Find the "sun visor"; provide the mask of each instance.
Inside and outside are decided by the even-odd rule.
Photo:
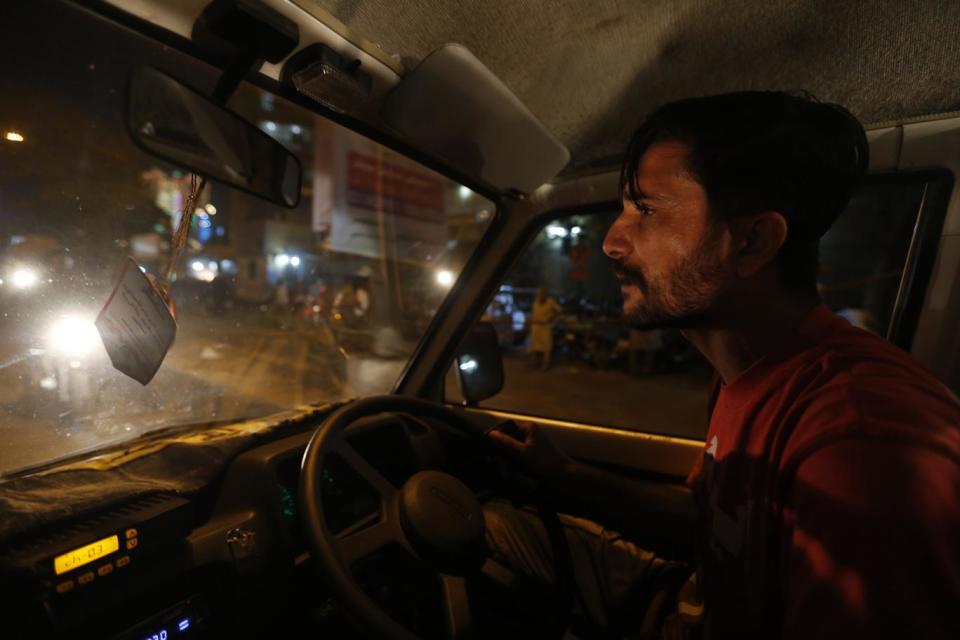
[[[463,172],[502,190],[513,189],[522,192],[531,192],[561,171],[569,161],[570,153],[495,75],[462,45],[448,44],[430,54],[392,90],[385,101],[381,113],[383,120],[418,148],[441,157]]]

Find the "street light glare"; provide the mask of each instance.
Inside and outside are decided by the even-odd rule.
[[[68,315],[55,322],[50,328],[47,335],[47,341],[50,349],[63,355],[77,357],[88,354],[100,344],[100,337],[95,325],[91,320],[75,315]]]
[[[295,267],[299,266],[301,262],[301,260],[299,256],[293,255],[290,259],[290,264]]]
[[[33,287],[39,280],[37,274],[32,270],[24,268],[20,268],[15,270],[11,275],[11,281],[14,287],[21,289],[25,289]]]
[[[285,253],[281,253],[275,256],[275,262],[276,266],[282,268],[287,266],[292,261],[289,255]]]
[[[5,140],[12,142],[24,142],[24,136],[16,131],[9,131],[5,133]]]
[[[195,272],[199,272],[203,271],[205,267],[203,263],[204,262],[198,261],[200,260],[196,260],[191,263],[191,267]]]
[[[557,225],[550,225],[546,227],[546,233],[549,238],[564,238],[568,236],[568,231],[565,227]]]
[[[452,285],[454,281],[454,274],[450,271],[445,269],[437,271],[436,276],[436,280],[438,284],[444,287],[448,287]]]

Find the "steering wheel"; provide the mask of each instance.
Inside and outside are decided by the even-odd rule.
[[[306,448],[301,467],[299,499],[302,519],[317,568],[336,591],[340,599],[376,636],[393,640],[416,640],[417,636],[392,617],[367,594],[357,577],[355,568],[365,559],[388,548],[402,548],[419,567],[433,573],[440,582],[445,632],[447,638],[460,639],[476,634],[464,576],[478,570],[486,551],[483,513],[478,499],[466,485],[454,476],[437,470],[421,468],[398,489],[365,459],[348,440],[349,427],[361,419],[384,413],[404,413],[436,419],[468,436],[483,437],[478,428],[448,407],[408,396],[386,395],[360,399],[346,404],[327,417],[315,432]],[[335,456],[375,491],[379,504],[379,515],[375,522],[337,532],[332,529],[325,507],[322,488],[323,472],[330,456]],[[569,556],[569,549],[556,550],[556,536],[550,536],[555,557]]]

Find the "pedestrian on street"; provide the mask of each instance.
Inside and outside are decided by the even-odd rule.
[[[550,367],[553,344],[553,323],[563,309],[556,299],[548,295],[546,289],[542,287],[537,290],[532,310],[531,317],[530,345],[529,350],[533,358],[535,366],[544,371]]]

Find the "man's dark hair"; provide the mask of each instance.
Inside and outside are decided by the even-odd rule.
[[[642,156],[651,145],[664,141],[678,141],[690,147],[689,173],[705,188],[711,214],[725,220],[736,216],[769,211],[781,212],[788,224],[788,235],[778,257],[783,286],[793,289],[816,286],[818,241],[847,205],[853,189],[867,168],[869,148],[863,128],[851,113],[839,105],[818,102],[810,96],[775,92],[743,92],[686,99],[666,104],[648,116],[630,139],[621,170],[620,193],[636,202],[639,198],[636,177]]]

